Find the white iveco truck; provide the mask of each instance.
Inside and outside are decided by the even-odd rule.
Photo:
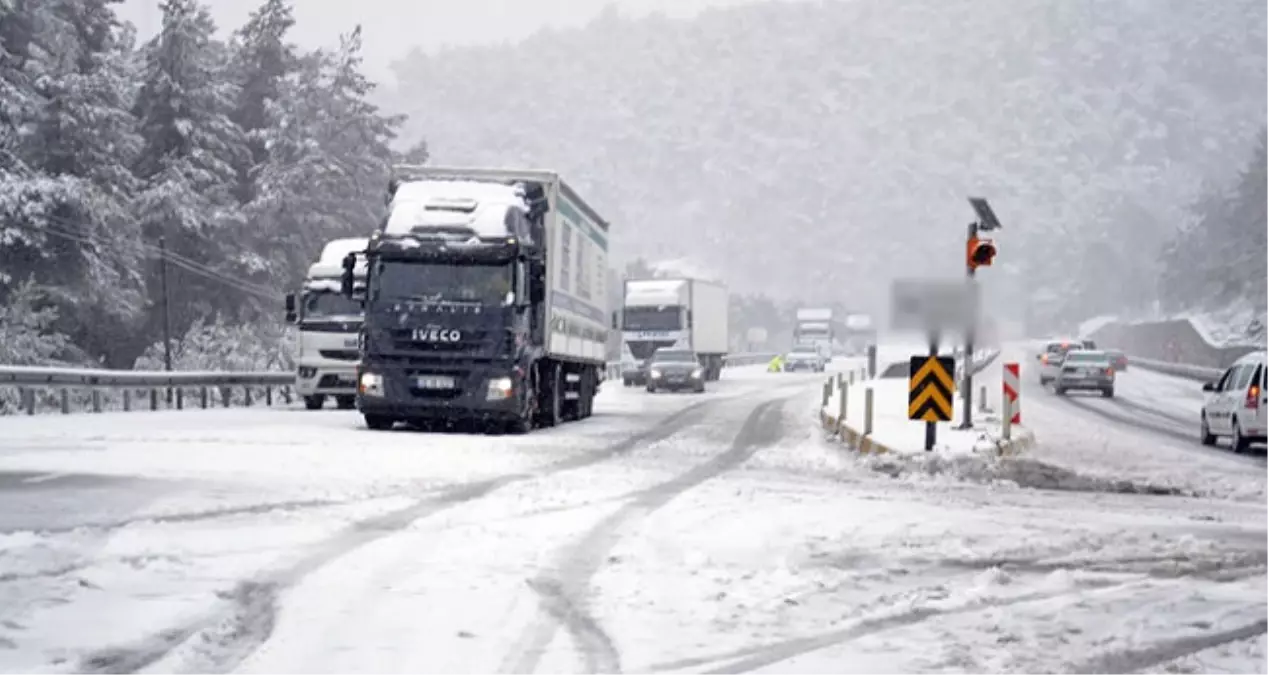
[[[623,342],[638,363],[644,364],[657,349],[672,347],[693,350],[699,357],[706,381],[718,381],[729,346],[729,295],[726,287],[720,283],[688,278],[626,280],[622,315]],[[646,368],[623,372],[625,386],[645,384]]]
[[[367,258],[369,267],[364,346],[361,356],[356,404],[370,429],[387,429],[397,422],[473,421],[518,433],[590,416],[605,368],[610,306],[606,287],[609,226],[555,171],[445,168],[425,166],[398,166],[387,190],[391,212],[364,252],[345,258],[344,292],[353,295],[355,262]]]
[[[322,408],[327,397],[333,396],[339,409],[355,408],[356,369],[359,358],[359,335],[363,322],[363,310],[359,299],[342,295],[343,260],[351,252],[365,250],[368,241],[365,237],[331,240],[324,247],[317,261],[311,265],[300,294],[291,293],[286,296],[286,319],[298,328],[296,389],[310,411]],[[364,287],[365,269],[363,264],[354,274],[354,286]]]

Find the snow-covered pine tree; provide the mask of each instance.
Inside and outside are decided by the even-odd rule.
[[[231,118],[238,89],[226,75],[229,53],[213,38],[215,27],[206,8],[195,0],[164,0],[161,6],[163,17],[160,33],[144,47],[145,69],[135,108],[144,142],[135,169],[144,186],[137,200],[137,216],[147,242],[154,243],[165,237],[167,249],[176,256],[168,265],[173,330],[181,332],[197,318],[220,313],[240,319],[256,314],[258,298],[223,279],[233,273],[228,263],[239,256],[243,244],[236,239],[243,227],[236,197],[237,171],[249,154],[244,133]],[[146,271],[151,303],[149,336],[157,335],[161,322],[158,260]],[[208,279],[207,270],[222,279]]]
[[[249,162],[239,169],[239,198],[242,203],[248,203],[255,195],[254,172],[268,160],[267,131],[276,125],[275,108],[283,89],[285,79],[294,72],[298,64],[295,46],[287,41],[287,34],[295,24],[289,0],[265,0],[261,6],[250,15],[246,24],[236,32],[232,44],[234,52],[234,68],[240,88],[233,116],[234,121],[247,133],[251,152]]]
[[[320,50],[304,56],[296,73],[286,81],[284,93],[279,100],[276,124],[267,140],[270,156],[257,175],[257,195],[247,209],[251,222],[270,223],[264,227],[276,237],[271,245],[285,256],[288,286],[297,283],[323,242],[329,238],[369,233],[383,216],[383,198],[392,155],[389,145],[402,118],[383,115],[368,99],[375,86],[362,74],[360,27],[341,39],[341,46],[335,52]]]
[[[131,111],[128,57],[116,39],[121,29],[112,5],[119,0],[46,0],[47,15],[35,37],[44,56],[36,86],[41,105],[27,138],[27,165],[67,184],[67,194],[55,204],[44,226],[56,234],[46,239],[45,254],[34,274],[53,289],[60,307],[58,327],[85,351],[113,363],[130,363],[127,339],[143,309],[140,233],[129,207],[138,186],[130,167],[141,145]]]

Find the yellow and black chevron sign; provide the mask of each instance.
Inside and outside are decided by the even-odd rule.
[[[947,421],[952,420],[952,404],[955,387],[954,379],[955,361],[953,357],[921,356],[913,356],[910,360],[909,399],[908,419],[928,422]]]

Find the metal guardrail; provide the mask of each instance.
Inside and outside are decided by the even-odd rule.
[[[48,390],[56,390],[55,400],[50,403],[66,415],[73,411],[71,391],[88,389],[90,399],[82,404],[93,412],[100,412],[118,397],[121,410],[129,411],[133,409],[134,396],[144,399],[148,396],[148,409],[185,409],[188,392],[192,404],[205,409],[219,404],[223,408],[238,403],[249,406],[259,400],[268,405],[273,405],[275,389],[286,404],[293,400],[294,373],[264,372],[129,371],[23,366],[0,366],[0,387],[18,387],[18,409],[32,416],[41,405],[41,398],[48,399]]]
[[[294,398],[295,372],[136,371],[0,365],[0,388],[14,387],[18,388],[18,410],[32,416],[39,408],[56,407],[65,415],[81,407],[100,413],[108,407],[130,411],[134,409],[134,399],[140,399],[141,405],[149,410],[222,407],[229,407],[235,404],[249,406],[259,402],[272,406],[276,394],[288,405]],[[725,356],[724,366],[750,365],[769,361],[775,353],[746,353]],[[608,379],[620,379],[622,363],[609,361],[605,370]],[[88,390],[88,400],[72,402],[71,390]]]
[[[1222,376],[1226,369],[1160,361],[1128,355],[1128,367],[1137,367],[1156,372],[1201,382],[1209,382],[1219,380]]]

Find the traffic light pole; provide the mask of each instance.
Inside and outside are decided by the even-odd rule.
[[[971,368],[977,315],[970,317],[966,325],[966,334],[963,359],[964,366],[963,385],[963,419],[959,429],[964,430],[972,428],[972,405],[973,401],[972,372]],[[978,222],[971,222],[968,226],[966,249],[977,236],[979,227]],[[966,260],[966,272],[970,285],[975,277],[975,268],[970,260]]]

